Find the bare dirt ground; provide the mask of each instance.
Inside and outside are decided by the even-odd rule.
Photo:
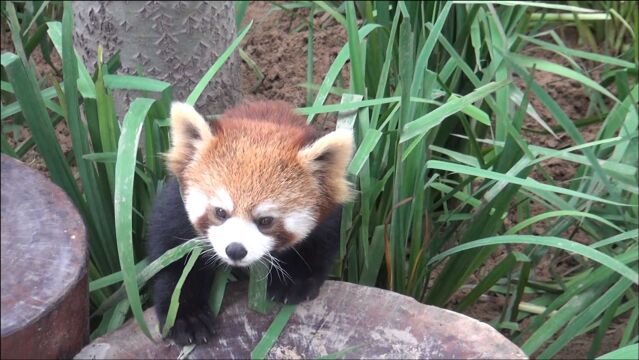
[[[306,81],[306,63],[307,31],[297,29],[307,15],[304,11],[296,11],[301,16],[293,16],[280,10],[272,11],[271,5],[265,2],[251,2],[243,24],[253,19],[254,25],[241,46],[265,75],[261,84],[251,91],[257,80],[253,70],[242,61],[242,88],[244,100],[267,99],[285,100],[296,106],[306,106],[306,89],[299,85]],[[319,15],[315,16],[314,53],[314,83],[319,84],[339,51],[346,42],[346,32],[333,19]],[[586,117],[589,104],[588,92],[579,83],[548,73],[536,72],[534,78],[573,120]],[[540,126],[530,117],[526,117],[524,128],[533,129],[522,134],[530,143],[550,148],[560,149],[574,145],[566,133],[559,133],[557,138],[543,132]],[[499,316],[505,304],[505,299],[499,295],[483,297],[464,314],[488,322]],[[574,178],[577,165],[554,159],[542,163],[545,169],[559,185],[565,185]],[[591,332],[575,339],[559,353],[554,358],[585,358],[593,337]],[[546,256],[534,272],[537,279],[550,279],[549,267],[554,265],[561,271],[576,265],[571,258],[565,256],[553,265],[551,256]],[[618,344],[623,330],[622,324],[614,323],[603,340],[602,353],[614,350]],[[475,284],[509,253],[502,247],[472,277]],[[565,59],[558,55],[528,46],[524,52],[530,56],[540,57],[564,65],[569,65]],[[62,121],[56,128],[59,141],[65,154],[71,151],[71,143],[68,130]],[[46,174],[46,166],[33,148],[24,156],[23,161]],[[551,126],[557,125],[547,110],[541,106],[539,100],[532,96],[531,103],[546,122]],[[40,75],[52,73],[38,49],[32,56]],[[320,130],[329,131],[334,127],[334,115],[318,116],[317,126]],[[600,126],[595,124],[579,129],[587,142],[595,138]],[[13,51],[8,30],[4,28],[0,38],[3,51]],[[596,80],[600,70],[592,62],[583,61],[578,63],[590,72]],[[564,40],[568,46],[575,48],[580,47],[574,32],[566,32]],[[578,230],[572,238],[586,244],[591,241],[586,235]],[[448,305],[452,308],[469,290],[461,290]],[[506,227],[516,224],[516,214],[513,210],[506,220]],[[542,233],[546,224],[541,222],[533,225],[533,233],[538,234]],[[17,139],[10,138],[12,145],[21,142],[28,134],[27,130],[23,130]],[[348,83],[347,65],[342,73],[344,84]],[[327,102],[334,103],[339,101],[338,97],[331,95]],[[533,206],[533,215],[543,211],[539,206]],[[544,179],[536,170],[532,176],[538,180]],[[59,57],[55,53],[52,60],[59,65]],[[516,85],[523,87],[523,81],[518,80]]]

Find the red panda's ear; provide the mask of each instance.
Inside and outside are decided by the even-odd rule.
[[[344,203],[350,200],[352,196],[351,191],[350,184],[347,179],[346,170],[353,154],[354,141],[352,131],[348,129],[338,129],[323,136],[299,151],[298,156],[300,163],[312,172],[320,182],[320,184],[327,192],[330,197],[337,203]]]
[[[171,107],[171,141],[172,145],[167,157],[169,170],[176,176],[180,176],[195,154],[198,148],[203,144],[211,140],[213,135],[208,123],[204,119],[192,106],[184,103],[174,102]]]

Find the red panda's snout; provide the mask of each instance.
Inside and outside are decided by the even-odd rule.
[[[176,103],[171,110],[171,123],[172,147],[168,155],[169,170],[180,180],[185,208],[189,218],[197,232],[208,238],[217,256],[228,264],[235,266],[247,266],[272,252],[286,249],[300,242],[338,205],[350,200],[351,192],[345,171],[353,152],[353,133],[346,130],[337,130],[321,137],[314,136],[311,128],[285,104],[274,102],[266,102],[233,109],[215,123],[209,124],[189,105]]]

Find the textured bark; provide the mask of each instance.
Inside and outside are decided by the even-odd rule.
[[[232,1],[74,1],[75,23],[75,45],[91,72],[95,66],[98,43],[104,48],[104,61],[119,50],[123,73],[134,74],[139,67],[144,75],[171,83],[173,87],[173,98],[177,101],[184,101],[195,85],[230,44],[236,35],[235,27],[234,8]],[[240,65],[236,56],[232,56],[220,70],[209,84],[196,105],[205,114],[217,114],[236,103],[240,96]],[[121,102],[123,97],[126,104],[130,103],[133,93],[116,95],[116,101]],[[119,111],[122,115],[122,106],[118,105]]]

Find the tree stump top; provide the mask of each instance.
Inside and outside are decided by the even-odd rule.
[[[86,273],[86,256],[87,248],[84,224],[67,195],[57,186],[41,174],[15,159],[2,154],[1,159],[1,303],[2,310],[1,331],[3,338],[37,321],[53,309]]]
[[[266,357],[271,358],[316,358],[349,349],[342,357],[349,358],[454,358],[527,359],[522,351],[489,325],[455,312],[422,304],[409,297],[385,290],[342,282],[327,281],[315,300],[297,305],[295,312]],[[267,316],[248,310],[246,282],[229,284],[216,325],[217,333],[207,346],[196,346],[189,358],[249,358],[251,352],[270,325],[277,311]],[[175,345],[159,341],[155,345],[147,339],[132,320],[121,328],[96,340],[81,351],[75,358],[177,358],[181,349]],[[157,329],[157,321],[153,309],[148,309],[144,314],[156,340],[160,339]]]

